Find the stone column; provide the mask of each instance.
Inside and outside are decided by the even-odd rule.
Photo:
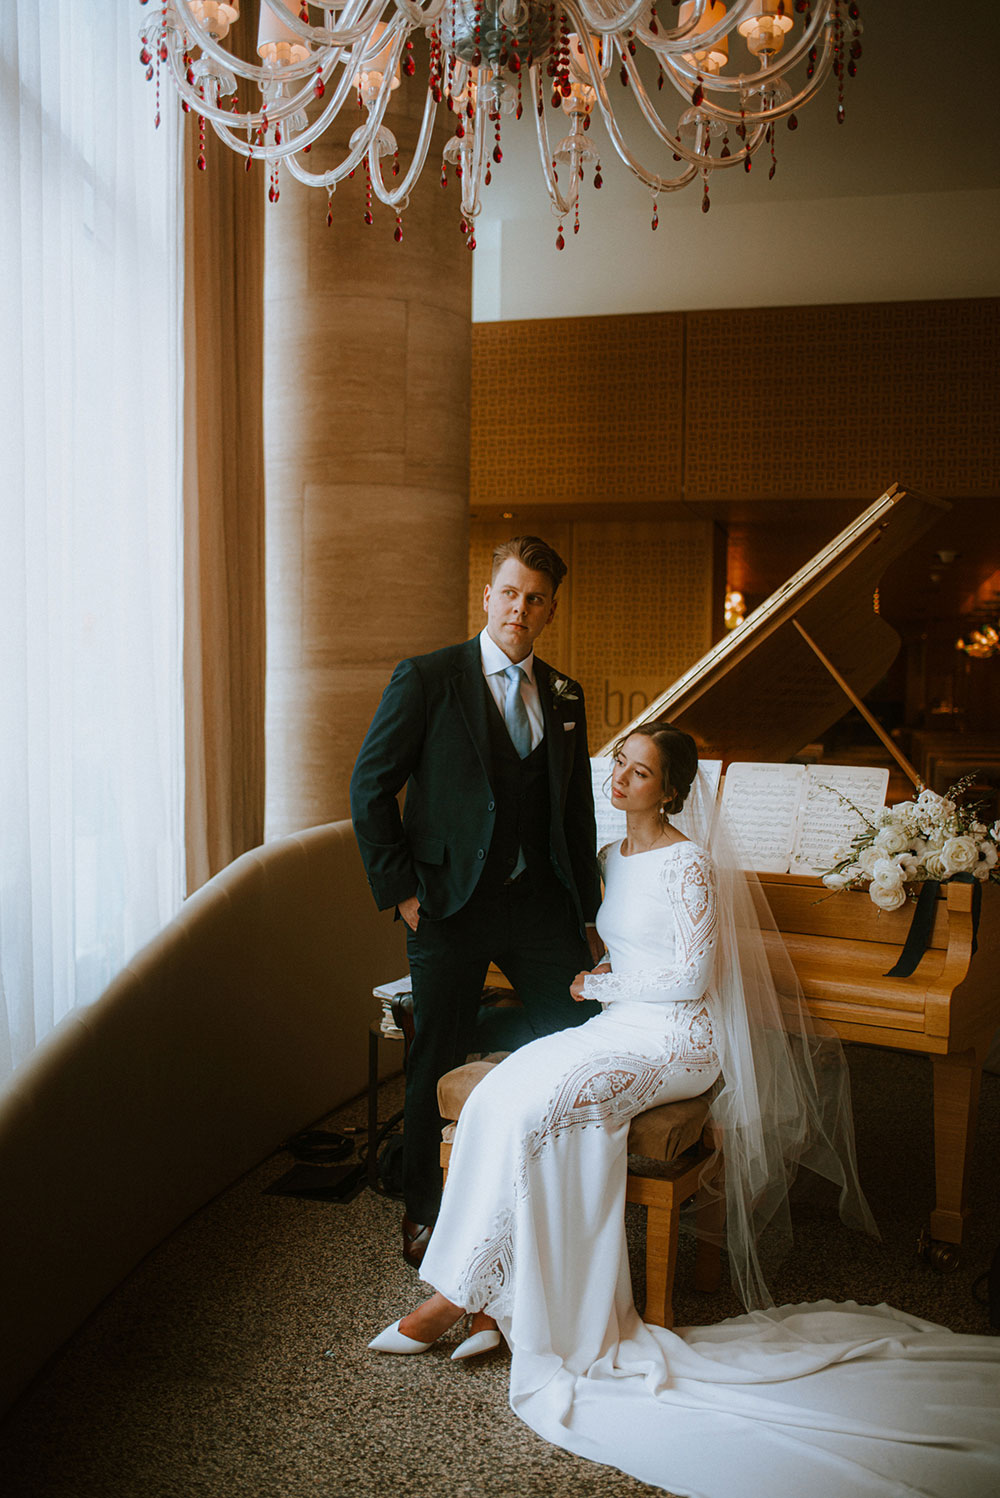
[[[280,199],[266,214],[265,354],[268,646],[267,697],[267,834],[271,836],[349,815],[348,787],[353,761],[392,667],[401,658],[465,639],[468,553],[469,402],[471,322],[471,255],[459,230],[457,189],[439,187],[441,152],[454,118],[440,110],[430,157],[402,219],[403,241],[396,244],[394,214],[375,202],[373,227],[364,224],[364,171],[335,193],[329,229],[325,194],[282,175]],[[418,73],[395,92],[387,121],[399,140],[404,173],[425,97]],[[345,140],[360,118],[347,108],[335,128]],[[320,141],[307,159],[320,170],[326,148]]]

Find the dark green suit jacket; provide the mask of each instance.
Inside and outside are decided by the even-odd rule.
[[[479,635],[465,643],[401,662],[392,675],[360,751],[351,780],[351,806],[355,832],[372,892],[381,910],[417,894],[426,915],[437,920],[459,911],[472,895],[485,864],[496,818],[487,714],[492,709],[482,672]],[[594,919],[600,900],[593,798],[583,694],[578,684],[560,675],[535,656],[535,673],[547,743],[550,801],[549,849],[553,869],[572,895],[580,923]],[[406,785],[405,806],[401,817],[396,795]]]

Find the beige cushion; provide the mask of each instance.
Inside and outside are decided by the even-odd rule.
[[[457,1120],[468,1097],[474,1088],[499,1063],[500,1055],[495,1059],[484,1059],[467,1063],[446,1073],[438,1082],[437,1091],[439,1111],[443,1119],[453,1121]]]
[[[699,1141],[708,1116],[710,1102],[716,1090],[715,1086],[702,1095],[652,1108],[636,1116],[630,1125],[628,1145],[629,1154],[661,1162],[674,1160]],[[497,1052],[497,1057],[470,1062],[447,1073],[440,1079],[437,1090],[439,1109],[443,1120],[456,1121],[470,1093],[503,1057]],[[453,1136],[453,1131],[446,1128],[443,1135],[447,1143]]]

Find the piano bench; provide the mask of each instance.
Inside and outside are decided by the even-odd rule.
[[[721,1281],[721,1240],[724,1223],[723,1160],[719,1137],[709,1121],[709,1106],[715,1087],[700,1096],[650,1109],[632,1119],[628,1138],[629,1164],[625,1199],[646,1207],[646,1298],[644,1320],[669,1329],[673,1324],[673,1288],[676,1264],[680,1208],[687,1199],[698,1194],[697,1218],[699,1231],[694,1270],[694,1288],[705,1292],[717,1290]],[[471,1091],[504,1057],[499,1054],[448,1071],[438,1082],[438,1103],[444,1124],[439,1160],[447,1176],[456,1122]]]

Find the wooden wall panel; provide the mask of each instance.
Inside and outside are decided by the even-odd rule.
[[[654,314],[647,316],[610,316],[478,324],[473,327],[471,450],[471,505],[574,504],[633,499],[677,499],[682,494],[683,314]]]

